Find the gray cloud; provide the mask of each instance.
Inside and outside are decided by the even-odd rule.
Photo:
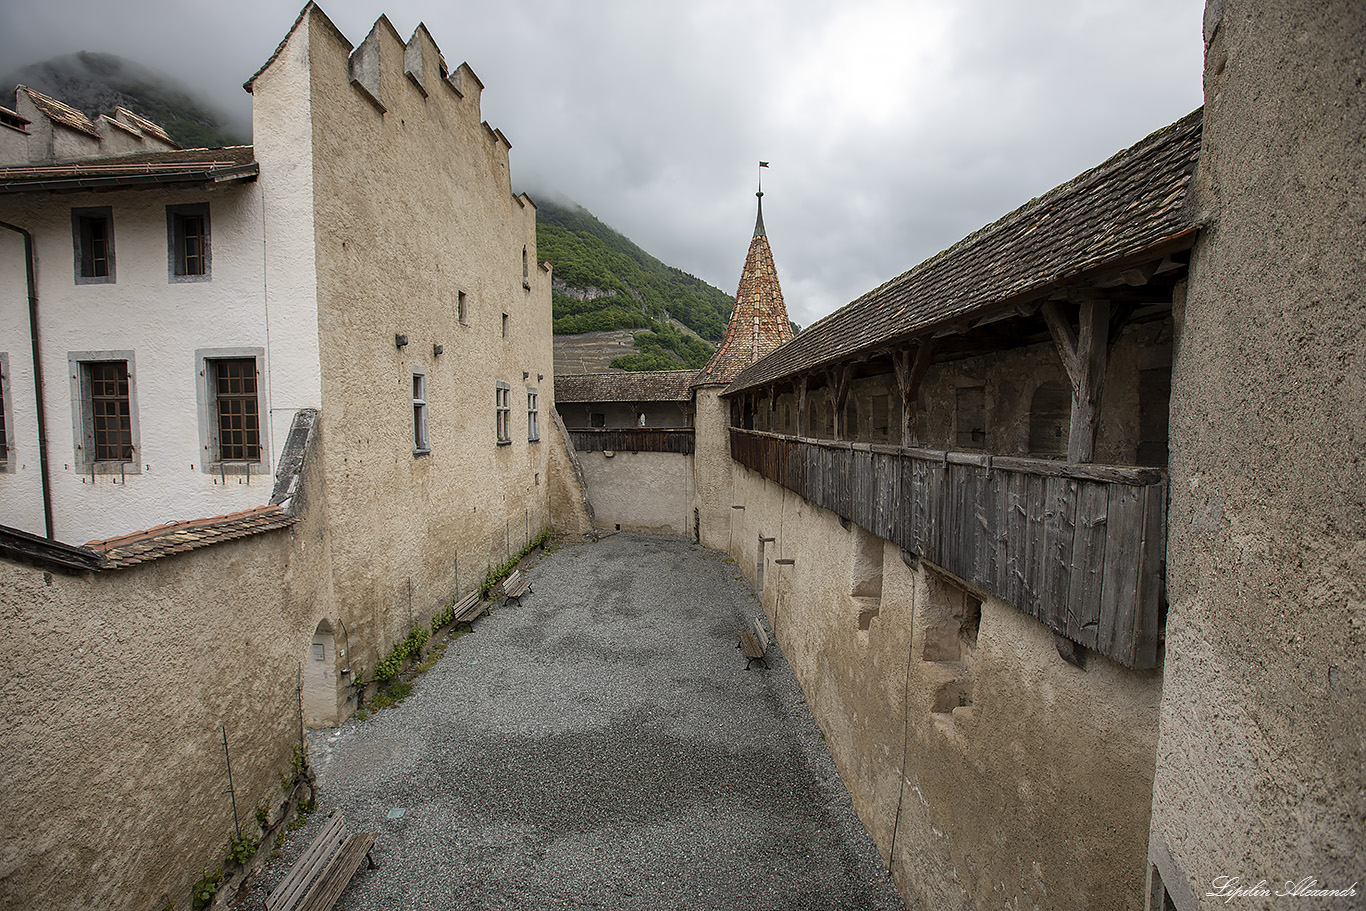
[[[765,177],[765,220],[791,315],[805,325],[980,227],[1201,104],[1200,0],[1056,0],[1027,4],[1006,0],[850,0],[846,2],[709,0],[672,4],[617,0],[525,0],[486,5],[330,0],[322,8],[355,43],[383,11],[404,36],[423,20],[452,65],[467,60],[485,82],[484,115],[513,141],[513,177],[519,189],[572,197],[662,259],[733,292],[753,225],[756,162],[773,162]],[[0,8],[0,69],[81,49],[114,52],[170,73],[238,118],[249,119],[250,99],[239,86],[268,57],[297,14],[299,7],[257,0],[220,4],[90,0],[55,0]]]

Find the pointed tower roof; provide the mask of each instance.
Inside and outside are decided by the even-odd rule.
[[[762,192],[760,190],[755,228],[738,287],[735,305],[723,340],[711,359],[699,373],[693,385],[727,384],[744,369],[792,338],[793,333],[783,298],[762,218]]]

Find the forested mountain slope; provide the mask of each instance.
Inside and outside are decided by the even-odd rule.
[[[634,329],[637,353],[614,358],[612,367],[629,370],[677,369],[703,366],[724,333],[734,299],[716,288],[655,258],[577,204],[537,200],[537,229],[538,257],[554,264],[554,334],[570,335],[609,330]]]

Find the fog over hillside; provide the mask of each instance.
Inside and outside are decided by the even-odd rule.
[[[11,100],[15,85],[22,84],[66,103],[93,118],[122,106],[163,126],[176,141],[185,147],[215,147],[249,143],[251,139],[250,123],[235,122],[192,94],[191,90],[171,77],[138,63],[110,54],[82,51],[19,67],[0,78],[5,97]]]

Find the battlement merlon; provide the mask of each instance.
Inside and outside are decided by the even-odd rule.
[[[408,84],[426,98],[433,96],[437,82],[444,83],[454,99],[472,107],[472,116],[477,123],[480,119],[480,101],[484,85],[467,62],[449,70],[442,53],[424,23],[419,23],[410,39],[405,43],[386,16],[380,16],[359,48],[352,44],[318,5],[311,0],[303,8],[292,27],[265,63],[242,86],[250,93],[257,79],[276,62],[302,24],[307,23],[309,32],[319,29],[332,33],[348,55],[348,75],[353,85],[382,113],[388,111],[385,92],[395,90],[396,86],[385,84],[381,62],[381,35],[385,35],[402,49],[402,71]]]

